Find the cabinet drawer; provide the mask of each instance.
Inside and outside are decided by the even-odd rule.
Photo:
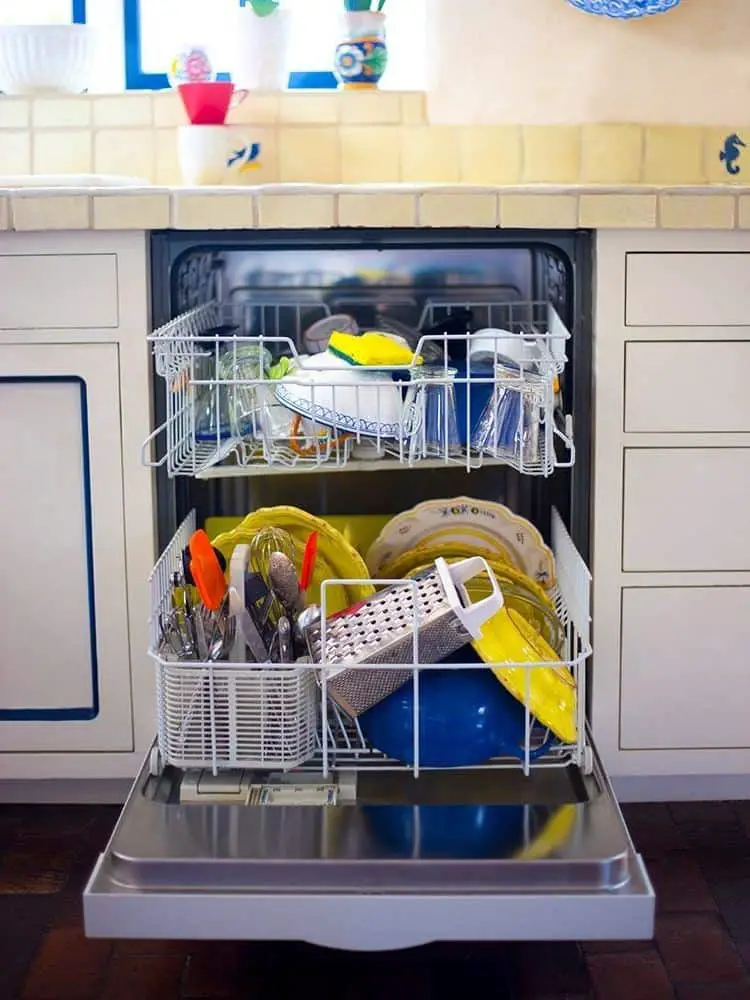
[[[626,322],[627,326],[717,326],[750,325],[750,253],[632,253],[627,255]]]
[[[8,330],[117,328],[118,324],[118,285],[116,254],[51,254],[47,255],[0,255],[0,287],[4,290],[0,300],[0,330]]]
[[[750,513],[748,507],[750,492],[750,448],[656,448],[652,449],[625,449],[624,477],[623,571],[630,572],[727,571],[750,570]]]
[[[718,749],[747,748],[750,744],[747,707],[750,702],[750,666],[746,655],[750,644],[750,587],[696,588],[626,588],[622,594],[622,627],[620,748],[627,750],[676,749]]]
[[[697,433],[704,432],[750,432],[750,342],[631,342],[626,345],[625,430],[629,432]]]

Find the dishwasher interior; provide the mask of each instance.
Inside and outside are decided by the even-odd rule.
[[[171,936],[279,937],[352,948],[391,947],[447,938],[649,936],[653,923],[653,891],[628,834],[589,730],[586,693],[591,669],[589,542],[591,399],[591,247],[588,233],[336,232],[309,234],[168,234],[153,237],[154,430],[143,457],[155,470],[160,555],[151,578],[151,655],[156,670],[158,737],[86,893],[88,933],[148,936],[168,914]],[[227,659],[199,632],[217,624],[209,615],[185,642],[174,618],[187,615],[185,558],[203,527],[229,583],[224,600],[236,600],[235,561],[243,549],[246,586],[254,542],[272,525],[300,531],[307,544],[288,549],[303,566],[313,535],[326,572],[315,590],[316,625],[299,639],[292,605],[284,603],[295,639],[285,647],[281,624],[256,658],[239,608]],[[540,619],[516,614],[520,578],[546,608]],[[512,648],[488,644],[489,624],[502,619],[523,637]],[[470,714],[451,685],[479,683]],[[212,929],[179,907],[189,899],[217,920]],[[511,398],[511,433],[501,432],[500,408]],[[547,919],[550,901],[569,908],[566,920]],[[420,926],[403,927],[409,906],[420,906]],[[507,359],[521,341],[535,360]],[[326,911],[324,927],[311,927],[309,914]],[[452,898],[466,908],[463,916],[440,902]],[[498,690],[507,700],[500,714],[491,706]],[[472,352],[484,337],[483,369]],[[490,536],[506,555],[492,561]]]

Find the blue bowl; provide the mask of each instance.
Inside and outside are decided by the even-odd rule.
[[[419,761],[421,766],[433,768],[453,768],[477,765],[497,756],[515,756],[522,759],[525,733],[525,709],[502,686],[489,669],[482,665],[474,669],[421,670],[419,683]],[[411,678],[408,683],[361,716],[359,720],[363,735],[372,746],[394,759],[410,766],[414,765],[414,684]],[[463,649],[455,659],[470,662],[472,657]],[[547,748],[546,744],[532,755],[537,756]]]
[[[379,843],[397,857],[481,859],[511,857],[524,841],[524,805],[509,805],[391,806],[371,806],[363,809],[371,829]]]
[[[616,19],[634,19],[649,15],[664,13],[679,5],[682,0],[568,0],[571,5],[588,13],[606,16]]]

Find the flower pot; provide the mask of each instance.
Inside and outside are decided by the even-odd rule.
[[[343,17],[343,38],[336,49],[334,69],[337,77],[344,89],[376,89],[387,67],[388,56],[385,25],[386,19],[383,13],[369,12],[346,12]]]
[[[236,87],[253,91],[276,91],[285,89],[288,79],[287,53],[291,29],[291,11],[280,9],[266,17],[258,17],[249,5],[239,8],[235,34],[234,63],[230,68],[231,77]]]

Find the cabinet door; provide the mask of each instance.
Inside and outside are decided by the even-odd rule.
[[[116,345],[0,345],[0,550],[0,751],[111,751],[132,749],[131,685],[127,625],[118,349]]]

